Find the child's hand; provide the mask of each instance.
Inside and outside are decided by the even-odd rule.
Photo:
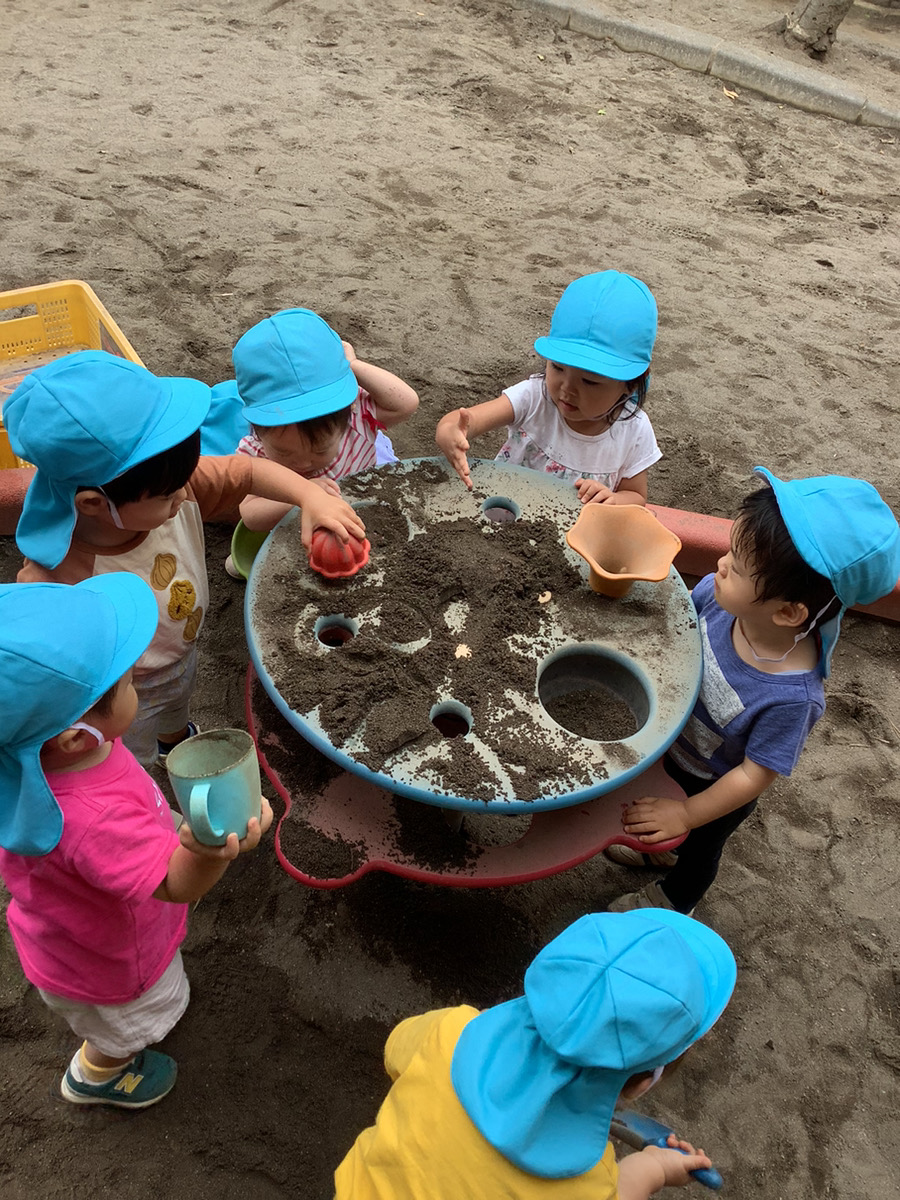
[[[678,837],[690,831],[684,802],[666,797],[643,797],[629,806],[623,814],[623,827],[626,832],[637,837],[642,843],[651,844]]]
[[[340,497],[342,493],[337,481],[326,476],[322,476],[310,480],[310,482],[321,488],[327,494]]]
[[[301,510],[301,536],[304,547],[309,551],[313,532],[316,528],[322,527],[335,534],[341,542],[347,543],[352,535],[362,540],[365,536],[365,525],[353,508],[338,496],[331,495],[319,486],[305,501]]]
[[[260,835],[266,833],[272,824],[273,818],[273,813],[270,805],[267,799],[262,795],[260,799],[261,813],[258,823],[260,827]],[[248,838],[250,831],[248,825]],[[253,848],[248,846],[247,849]]]
[[[224,861],[232,861],[240,854],[253,849],[257,846],[262,836],[270,827],[273,819],[271,807],[265,797],[260,797],[261,818],[250,818],[246,835],[239,840],[236,833],[230,833],[224,845],[212,846],[196,840],[187,822],[183,821],[179,829],[181,845],[192,853],[203,858]]]
[[[439,421],[436,432],[436,442],[452,466],[468,489],[473,489],[466,455],[470,447],[468,436],[470,417],[468,409],[461,408],[456,412],[449,413]]]
[[[712,1163],[702,1150],[696,1150],[687,1142],[679,1140],[673,1133],[668,1139],[669,1149],[653,1146],[648,1146],[640,1153],[652,1156],[665,1174],[664,1186],[684,1186],[693,1181],[689,1172],[711,1167]]]
[[[591,503],[602,503],[608,500],[613,494],[611,489],[599,481],[581,478],[575,481],[575,487],[582,504]]]
[[[342,339],[341,343],[346,357],[351,366],[356,359],[355,349],[349,342]]]

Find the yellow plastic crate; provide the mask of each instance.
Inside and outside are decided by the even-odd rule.
[[[0,293],[0,405],[31,371],[59,357],[87,349],[100,349],[141,364],[141,359],[92,289],[83,281],[68,280]],[[0,418],[0,469],[30,465],[14,455]]]

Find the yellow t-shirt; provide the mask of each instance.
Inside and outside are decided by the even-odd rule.
[[[394,1082],[377,1116],[375,1125],[363,1131],[335,1173],[336,1200],[517,1200],[616,1200],[618,1172],[613,1147],[608,1141],[602,1158],[590,1171],[569,1180],[548,1180],[525,1173],[496,1151],[481,1135],[458,1100],[451,1079],[451,1058],[462,1030],[478,1013],[471,1005],[430,1012],[404,1021],[392,1031],[385,1048],[385,1069]]]

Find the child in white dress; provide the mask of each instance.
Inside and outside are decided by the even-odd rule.
[[[467,455],[473,437],[507,425],[508,437],[496,458],[573,481],[582,503],[646,504],[648,469],[662,457],[649,420],[643,410],[657,325],[657,307],[646,284],[627,274],[610,270],[581,277],[567,287],[554,312],[549,335],[534,342],[535,350],[547,360],[545,372],[508,388],[496,399],[446,414],[437,425],[436,441],[467,487],[471,487]]]

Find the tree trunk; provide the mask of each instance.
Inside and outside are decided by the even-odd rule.
[[[854,0],[798,0],[796,6],[784,19],[782,28],[786,38],[791,41],[800,43],[812,56],[824,56],[835,41],[837,28],[852,6]]]

